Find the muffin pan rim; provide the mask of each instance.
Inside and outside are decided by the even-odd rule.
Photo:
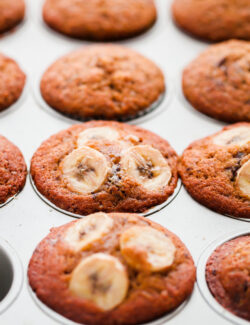
[[[234,324],[241,325],[249,325],[248,321],[235,315],[231,312],[226,309],[216,301],[209,288],[206,279],[206,264],[209,258],[216,248],[229,241],[238,237],[250,234],[250,230],[244,229],[232,232],[223,235],[218,238],[210,243],[203,251],[199,257],[197,264],[197,284],[202,297],[211,308],[218,314],[222,317]]]

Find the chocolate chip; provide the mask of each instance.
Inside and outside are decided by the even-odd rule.
[[[215,277],[217,275],[217,271],[214,269],[213,268],[212,273]]]
[[[227,61],[227,57],[222,58],[217,64],[217,67],[221,67],[221,66],[225,65],[226,61]]]

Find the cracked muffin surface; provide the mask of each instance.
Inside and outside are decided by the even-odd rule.
[[[217,301],[225,308],[236,315],[250,321],[250,311],[249,307],[250,297],[250,235],[244,235],[226,242],[217,248],[212,254],[208,260],[206,267],[206,277],[207,283],[211,292]]]
[[[235,217],[250,218],[250,123],[242,122],[224,128],[219,132],[215,134],[194,142],[184,151],[180,159],[178,169],[184,186],[193,198],[203,205],[219,213],[230,215]]]
[[[0,111],[1,111],[7,108],[17,101],[21,95],[25,84],[26,79],[25,75],[16,62],[12,59],[0,53]]]
[[[167,141],[151,132],[138,127],[116,122],[98,121],[93,121],[77,125],[58,133],[42,143],[32,158],[31,167],[31,174],[38,191],[57,206],[68,211],[80,214],[87,214],[98,211],[137,212],[142,212],[156,205],[163,203],[173,193],[177,183],[177,155]]]
[[[23,0],[0,0],[0,33],[3,33],[9,30],[14,27],[22,21],[24,17],[25,13],[25,4]]]
[[[135,36],[147,30],[154,24],[157,15],[155,5],[153,0],[86,0],[82,1],[74,0],[46,0],[43,9],[43,17],[46,23],[52,28],[68,36],[99,41],[117,40]]]
[[[228,122],[250,121],[250,46],[249,42],[233,40],[211,46],[187,66],[184,70],[182,83],[184,95],[194,108],[207,115],[220,120]]]
[[[204,1],[196,0],[173,0],[172,10],[174,19],[178,26],[197,37],[212,41],[220,41],[234,38],[250,40],[250,4],[248,0],[208,0]]]
[[[102,324],[109,325],[113,324],[132,325],[145,323],[163,316],[178,307],[192,292],[195,280],[195,266],[189,251],[177,236],[158,224],[135,214],[115,213],[96,213],[57,228],[53,228],[48,236],[40,242],[33,254],[28,267],[28,276],[30,285],[34,292],[41,301],[63,316],[80,323],[93,325]]]
[[[21,191],[25,184],[27,172],[25,162],[22,154],[18,148],[4,137],[0,135],[0,204],[4,203],[10,198],[16,194]]]
[[[45,101],[54,109],[64,114],[80,120],[95,118],[110,119],[124,119],[134,117],[147,109],[162,96],[165,88],[164,81],[164,77],[161,71],[153,62],[139,54],[127,48],[116,45],[92,45],[73,52],[59,59],[49,67],[42,77],[40,86],[42,95]]]

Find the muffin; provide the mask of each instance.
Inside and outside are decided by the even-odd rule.
[[[21,95],[25,84],[26,78],[25,74],[23,72],[15,61],[8,57],[7,57],[0,53],[0,111],[1,111],[7,108],[17,101]]]
[[[58,313],[76,322],[87,325],[112,324],[129,325],[145,323],[160,317],[178,307],[192,292],[195,280],[195,267],[190,253],[178,237],[158,224],[135,214],[114,213],[108,214],[99,212],[57,228],[53,228],[48,236],[37,247],[30,261],[28,269],[29,284],[37,296],[42,302]]]
[[[55,205],[64,210],[78,214],[84,215],[99,211],[112,212],[142,212],[165,201],[173,193],[177,183],[177,155],[168,142],[153,133],[141,128],[116,122],[98,121],[92,121],[82,124],[73,126],[51,137],[42,144],[33,156],[31,163],[31,174],[35,185],[38,191]]]
[[[26,165],[22,154],[18,148],[4,137],[0,135],[0,204],[5,203],[8,199],[12,197],[16,194],[21,191],[25,184],[27,172]]]
[[[250,218],[250,123],[245,123],[241,122],[224,128],[219,132],[215,134],[194,142],[186,149],[180,159],[178,168],[182,181],[190,195],[201,204],[217,212],[228,215],[241,218]]]
[[[0,33],[3,33],[9,30],[14,27],[22,21],[24,17],[25,13],[25,5],[24,0],[0,0]]]
[[[174,19],[178,26],[189,33],[197,37],[212,41],[220,41],[234,38],[250,40],[250,4],[249,0],[208,0],[204,1],[190,0],[174,0],[172,10]]]
[[[183,75],[183,92],[187,99],[193,106],[197,110],[207,115],[220,120],[228,122],[250,121],[250,72],[249,68],[250,64],[250,42],[234,40],[211,46],[185,68]]]
[[[71,37],[98,41],[117,40],[135,36],[142,33],[148,29],[154,24],[157,15],[155,5],[153,0],[94,0],[82,1],[72,0],[68,1],[62,0],[46,0],[43,9],[43,17],[45,22],[52,28],[59,32]]]
[[[212,254],[208,260],[206,267],[206,278],[209,289],[216,300],[225,308],[234,314],[247,320],[250,321],[250,310],[249,306],[250,302],[250,276],[249,272],[250,266],[250,238],[249,234],[244,236],[238,237],[227,242],[218,247]]]
[[[127,48],[116,45],[92,45],[73,52],[59,59],[49,67],[42,77],[40,86],[42,95],[47,104],[56,110],[66,115],[76,119],[83,120],[96,118],[99,119],[128,119],[134,117],[148,109],[156,101],[160,98],[164,91],[164,77],[161,71],[153,62],[139,54]]]

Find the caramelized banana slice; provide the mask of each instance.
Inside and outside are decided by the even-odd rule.
[[[146,189],[150,191],[156,191],[167,186],[172,176],[171,170],[166,160],[163,156],[159,150],[155,149],[149,145],[137,145],[139,146],[132,147],[125,151],[123,156],[121,160],[121,166],[123,173],[129,176],[135,181]]]
[[[79,297],[90,301],[97,305],[101,309],[105,311],[110,310],[117,306],[125,299],[128,289],[129,283],[127,274],[124,266],[118,259],[110,255],[102,253],[96,253],[82,260],[78,266],[73,271],[69,286],[70,291]]]
[[[122,254],[126,260],[129,265],[136,269],[140,271],[149,271],[154,272],[163,270],[171,266],[174,260],[175,253],[176,249],[172,241],[163,233],[151,227],[143,226],[133,226],[121,234],[120,241],[120,245]]]
[[[249,142],[250,142],[250,127],[245,126],[242,126],[234,128],[228,130],[221,133],[217,136],[213,138],[214,145],[215,144],[221,146],[242,146]]]
[[[95,127],[93,128],[89,128],[80,133],[78,137],[77,144],[78,147],[85,145],[91,140],[107,140],[111,141],[116,140],[119,138],[119,134],[114,128],[108,127]]]
[[[62,171],[63,177],[66,182],[69,189],[73,191],[77,192],[81,194],[86,194],[94,192],[98,190],[102,185],[105,181],[109,172],[110,168],[107,160],[103,154],[94,149],[84,146],[81,147],[81,148],[73,150],[69,155],[65,157],[60,166]]]
[[[249,200],[250,198],[250,160],[247,161],[247,162],[243,164],[241,168],[238,170],[237,174],[236,183],[238,187],[244,196],[246,196]]]
[[[74,223],[67,231],[64,240],[74,251],[79,251],[87,248],[89,245],[98,240],[101,240],[103,236],[109,232],[112,228],[114,223],[112,218],[110,218],[106,213],[98,212],[100,213],[95,213],[87,216],[80,220]]]

